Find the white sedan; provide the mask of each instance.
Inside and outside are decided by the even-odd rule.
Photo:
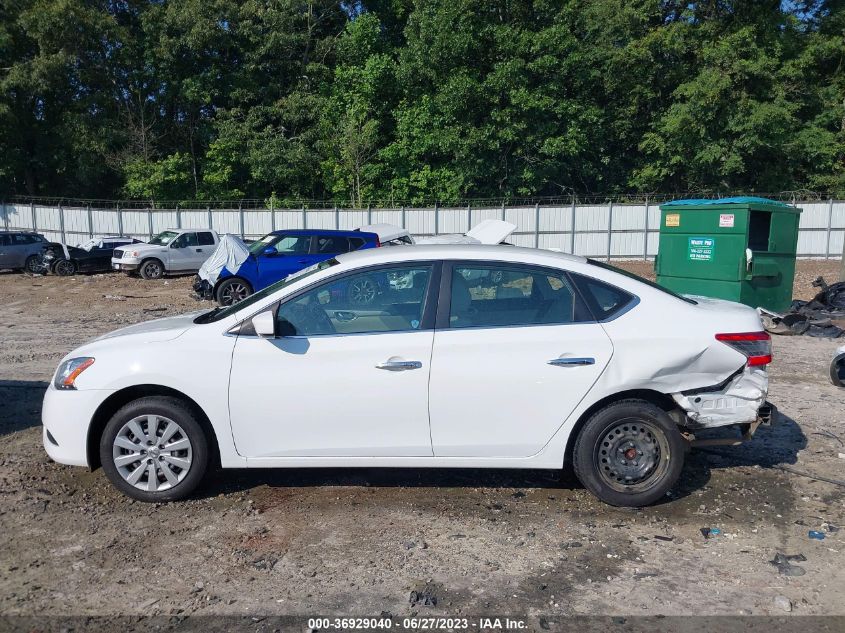
[[[768,415],[766,366],[771,360],[770,342],[754,309],[725,301],[677,296],[645,280],[580,257],[508,246],[434,245],[363,250],[318,263],[230,307],[148,322],[115,331],[77,348],[63,359],[44,397],[43,444],[55,462],[103,469],[116,488],[141,501],[171,501],[190,495],[212,462],[226,468],[309,467],[471,467],[560,469],[571,464],[584,487],[613,505],[642,506],[662,498],[680,476],[685,452],[701,428],[736,425],[747,439]],[[364,307],[349,302],[348,287],[364,276],[373,283],[377,297]],[[409,284],[390,283],[397,278],[414,280]]]

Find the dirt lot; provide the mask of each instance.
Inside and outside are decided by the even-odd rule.
[[[0,348],[0,520],[0,614],[122,614],[145,615],[228,614],[485,614],[784,614],[791,603],[792,614],[845,614],[845,528],[845,487],[788,472],[783,467],[833,479],[845,480],[845,394],[826,382],[827,365],[837,342],[797,337],[776,339],[770,398],[785,415],[779,426],[762,430],[748,446],[691,453],[679,487],[664,504],[638,511],[609,508],[576,485],[545,472],[383,470],[229,471],[212,475],[194,500],[170,505],[144,505],[117,494],[101,473],[53,464],[41,449],[40,410],[43,391],[59,359],[80,342],[125,324],[196,309],[199,305],[188,297],[189,278],[150,282],[114,275],[40,278],[1,273]],[[796,296],[811,297],[808,281],[821,272],[833,282],[837,263],[800,262]],[[805,555],[804,576],[786,576],[769,562],[777,553]],[[436,598],[436,606],[413,605],[408,597],[414,589]],[[700,529],[719,528],[722,534],[705,539]],[[824,532],[824,541],[808,539],[808,529]]]

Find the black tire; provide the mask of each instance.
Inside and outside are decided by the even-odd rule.
[[[684,441],[676,424],[665,411],[648,402],[640,400],[625,400],[610,405],[593,414],[579,432],[573,452],[573,462],[575,473],[581,483],[599,499],[613,506],[640,507],[649,505],[664,497],[678,479],[683,467],[685,448]]]
[[[202,427],[189,407],[179,398],[163,396],[150,396],[133,401],[122,407],[107,424],[100,439],[100,458],[103,469],[108,479],[118,490],[135,499],[146,502],[167,502],[182,499],[191,494],[201,481],[207,469],[209,458],[209,441]],[[149,431],[151,418],[157,419],[154,432],[162,442],[161,446],[156,446],[145,440]],[[132,461],[136,449],[128,450],[116,444],[120,433],[122,440],[137,441],[137,452],[142,454]],[[169,452],[155,450],[182,443],[184,439],[188,440],[188,449]],[[171,421],[179,427],[177,432],[171,436],[175,441],[161,439],[167,432]],[[139,422],[140,435],[125,434],[132,423]],[[188,463],[187,467],[174,466],[165,455],[175,457],[179,463]],[[138,469],[143,469],[139,478],[132,484],[128,479]],[[156,472],[154,486],[149,486],[151,465]],[[118,466],[115,459],[127,459],[128,463]],[[169,469],[171,477],[165,475],[164,468]],[[151,491],[150,488],[161,486],[161,490]],[[174,478],[179,481],[169,483]],[[135,485],[140,484],[145,490]]]
[[[44,272],[40,259],[37,255],[31,255],[25,259],[24,271],[31,274],[40,274]]]
[[[65,259],[59,259],[53,266],[53,272],[59,276],[71,276],[75,274],[77,270],[77,266],[74,261]]]
[[[147,259],[142,262],[139,268],[139,274],[143,279],[152,280],[159,279],[164,276],[165,270],[163,263],[157,259]]]
[[[233,305],[243,300],[254,293],[250,284],[243,279],[236,277],[232,277],[224,280],[218,286],[215,297],[218,304],[222,306],[226,306]]]

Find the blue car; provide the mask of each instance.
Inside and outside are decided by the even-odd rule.
[[[310,229],[275,231],[248,245],[248,254],[237,267],[229,263],[221,269],[213,282],[198,277],[194,284],[195,291],[201,296],[214,299],[221,305],[231,305],[283,278],[319,262],[347,252],[380,246],[378,234],[371,232]],[[361,291],[372,294],[377,288],[368,288]]]

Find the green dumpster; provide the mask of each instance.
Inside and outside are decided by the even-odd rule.
[[[786,311],[791,303],[799,224],[801,209],[781,202],[757,197],[737,197],[715,200],[679,200],[662,205],[658,255],[654,263],[658,283],[678,293],[700,295],[730,300],[778,312]]]

